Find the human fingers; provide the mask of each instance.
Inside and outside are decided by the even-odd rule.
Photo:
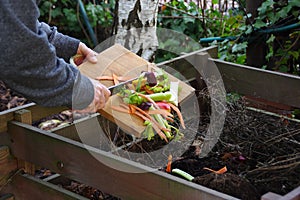
[[[108,100],[111,93],[110,92],[107,88],[108,87],[106,87],[100,83],[95,83],[95,96],[96,94],[95,98],[97,107],[98,110],[104,108],[106,103]]]
[[[80,42],[77,52],[77,54],[81,55],[85,58],[83,59],[92,63],[97,63],[97,57],[95,57],[99,54],[98,53],[87,47],[84,43]]]

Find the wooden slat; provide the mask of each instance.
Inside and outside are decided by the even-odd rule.
[[[1,146],[0,144],[0,188],[8,182],[11,172],[17,169],[17,160],[13,158],[10,154],[9,147],[7,146]]]
[[[236,92],[245,95],[249,95],[260,98],[275,102],[293,106],[300,108],[300,77],[292,75],[276,72],[269,71],[247,66],[226,62],[220,60],[214,59],[210,59],[209,58],[210,62],[208,62],[209,66],[216,65],[221,73],[225,86],[227,92]]]
[[[14,118],[15,120],[25,124],[31,125],[32,124],[32,120],[31,111],[23,109],[21,110],[19,110],[14,113]],[[25,172],[29,174],[34,175],[35,171],[35,166],[32,164],[28,162],[21,159],[18,159],[18,169],[23,168]]]
[[[113,195],[126,199],[154,199],[204,199],[208,200],[229,199],[235,199],[229,196],[201,186],[150,168],[128,160],[121,158],[100,150],[71,140],[52,133],[45,132],[30,126],[16,122],[9,123],[9,131],[13,140],[15,141],[12,145],[12,151],[14,155],[49,169],[70,178],[94,187]],[[115,169],[125,169],[132,172],[141,172],[150,171],[146,173],[126,173]],[[109,167],[98,160],[108,163],[114,167]],[[59,161],[61,167],[56,167]]]
[[[35,121],[40,119],[60,112],[69,108],[65,107],[45,107],[37,105],[34,103],[30,103],[28,104],[0,112],[0,133],[8,131],[7,130],[7,122],[13,120],[14,118],[14,112],[21,110],[26,108],[27,110],[31,111],[32,115],[32,121]]]
[[[300,198],[300,186],[299,186],[287,194],[283,196],[280,200],[299,200]]]
[[[17,200],[42,200],[40,199],[47,200],[54,200],[52,199],[59,200],[88,200],[88,199],[66,190],[60,187],[33,177],[29,175],[25,174],[25,175],[18,174],[13,178],[11,183],[4,188],[0,193],[12,193]]]
[[[0,133],[8,131],[7,130],[7,122],[11,120],[13,120],[14,116],[14,112],[22,109],[28,108],[35,105],[34,103],[30,103],[26,104],[22,106],[20,106],[6,110],[5,110],[1,112],[0,113]]]
[[[213,58],[217,58],[218,53],[218,49],[217,46],[210,46],[212,47],[203,48],[197,51],[191,52],[192,53],[187,53],[167,61],[162,62],[157,64],[157,66],[164,69],[169,73],[177,77],[179,76],[181,80],[186,80],[190,81],[194,79],[199,76],[199,71],[197,71],[196,65],[198,65],[198,63],[195,59],[195,55],[199,54],[200,53],[207,53],[209,57]],[[198,89],[202,87],[203,86],[197,87],[196,85],[196,89]]]
[[[64,137],[71,139],[75,141],[82,142],[90,146],[101,149],[101,150],[110,151],[111,149],[111,144],[109,139],[107,139],[106,135],[100,125],[99,121],[100,115],[97,113],[90,116],[81,119],[76,121],[70,125],[65,127],[52,129],[51,132]]]
[[[12,113],[16,111],[30,107],[35,105],[35,103],[30,103],[20,106],[16,107],[6,110],[0,112],[0,116],[3,115],[10,113]]]
[[[269,192],[265,194],[261,197],[261,200],[299,200],[300,198],[300,186],[296,188],[290,192],[282,196],[283,195],[279,195],[275,193]]]
[[[281,199],[282,196],[271,192],[269,192],[265,194],[261,197],[261,200],[277,200]]]
[[[7,122],[13,119],[13,113],[8,113],[0,115],[0,133],[6,132],[7,130]]]
[[[47,117],[51,115],[59,113],[65,110],[66,110],[70,109],[66,107],[46,107],[38,105],[35,105],[28,108],[26,109],[29,110],[30,110],[32,114],[32,121],[40,120],[41,119],[45,117]]]
[[[13,195],[11,194],[2,194],[4,195],[0,195],[0,200],[14,200],[15,199]]]

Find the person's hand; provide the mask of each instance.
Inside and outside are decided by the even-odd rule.
[[[86,61],[88,61],[92,63],[97,63],[97,57],[98,53],[87,47],[84,43],[80,42],[76,55],[74,57],[74,61],[77,66],[81,64]]]
[[[91,79],[92,82],[94,86],[94,98],[91,104],[86,108],[82,110],[76,110],[77,112],[82,113],[92,113],[96,112],[101,109],[105,107],[105,105],[109,98],[111,94],[111,92],[107,89],[108,88],[99,82]]]

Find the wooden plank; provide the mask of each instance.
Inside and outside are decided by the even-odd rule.
[[[27,110],[31,111],[32,115],[32,121],[35,121],[40,119],[60,112],[69,108],[65,107],[45,107],[37,105],[34,103],[30,103],[28,104],[0,112],[0,133],[6,132],[7,130],[7,122],[13,120],[14,118],[14,112],[21,110],[26,108]]]
[[[30,107],[36,105],[33,103],[29,103],[27,104],[13,108],[6,110],[0,112],[0,133],[6,132],[7,130],[7,122],[11,120],[13,120],[14,116],[14,114],[12,114],[16,111]]]
[[[12,113],[16,111],[30,107],[35,105],[35,103],[30,103],[20,106],[16,107],[6,110],[0,112],[0,116],[3,115],[10,113]]]
[[[94,79],[98,76],[105,75],[112,76],[113,73],[118,76],[128,76],[133,78],[139,76],[142,71],[147,71],[149,65],[153,66],[148,62],[120,45],[116,44],[102,52],[97,57],[99,61],[96,65],[88,62],[83,63],[82,65],[78,66],[79,70],[84,74]],[[194,89],[185,83],[181,81],[177,78],[169,74],[170,81],[179,81],[182,91],[179,95],[179,102],[187,98],[194,90]],[[109,86],[113,85],[111,80],[109,83],[105,82],[102,82],[104,85]],[[105,60],[109,60],[109,62],[105,62]],[[104,60],[104,62],[100,61]]]
[[[10,155],[9,147],[7,146],[0,146],[0,188],[8,182],[11,172],[17,169],[17,160]]]
[[[186,53],[182,55],[172,59],[159,63],[157,63],[158,68],[159,67],[163,65],[167,65],[174,62],[179,60],[183,60],[183,59],[185,60],[189,58],[190,57],[194,56],[196,54],[203,52],[207,52],[211,58],[217,59],[218,53],[218,47],[216,46],[209,46],[211,47],[206,47],[190,53]]]
[[[296,107],[300,108],[300,77],[298,76],[265,70],[260,69],[248,66],[241,65],[223,61],[215,59],[209,59],[210,62],[208,62],[209,66],[216,64],[222,76],[227,93],[228,92],[236,92],[245,95],[250,95],[259,98]]]
[[[8,113],[0,115],[0,133],[6,132],[7,130],[7,122],[13,119],[13,113]]]
[[[189,53],[187,53],[167,61],[162,62],[157,64],[158,67],[162,68],[168,72],[169,73],[175,76],[181,80],[185,80],[189,81],[193,80],[197,77],[199,77],[199,71],[197,71],[196,65],[198,65],[198,63],[195,59],[195,55],[199,54],[200,53],[207,53],[209,57],[213,58],[217,58],[218,54],[218,50],[217,46],[211,46],[209,47],[200,49],[200,50]],[[197,84],[196,86],[192,86],[197,90],[203,86],[197,87]]]
[[[296,188],[290,192],[282,196],[283,195],[279,195],[275,193],[269,192],[265,194],[261,197],[261,200],[299,200],[300,198],[300,186]]]
[[[26,109],[29,110],[32,114],[32,121],[40,120],[41,119],[45,117],[51,116],[51,115],[59,113],[65,110],[66,110],[70,109],[66,107],[46,107],[38,105],[35,105],[28,108]]]
[[[75,121],[70,125],[65,127],[52,129],[51,132],[64,137],[71,139],[75,141],[81,142],[93,147],[98,148],[102,150],[109,151],[111,150],[112,145],[103,130],[99,123],[100,117],[101,116],[97,113],[90,116]]]
[[[99,76],[106,75],[112,75],[113,72],[118,76],[126,76],[132,70],[136,68],[140,68],[148,65],[148,62],[140,57],[131,52],[120,45],[117,44],[109,48],[97,55],[97,59],[100,61],[96,64],[93,64],[89,62],[86,62],[79,66],[78,67],[81,72],[91,78],[94,79]],[[105,86],[109,86],[113,85],[111,81],[109,82],[104,82]],[[139,70],[139,75],[141,72]]]
[[[112,95],[114,96],[111,96],[104,109],[100,112],[102,116],[113,122],[117,125],[125,132],[129,134],[135,135],[137,138],[141,137],[141,133],[145,130],[145,127],[142,120],[136,116],[125,113],[118,112],[111,109],[111,106],[119,106],[121,102],[121,98],[116,95]]]
[[[86,145],[71,140],[18,122],[11,122],[9,125],[9,131],[14,142],[11,146],[13,154],[16,156],[52,170],[69,178],[99,189],[104,192],[126,199],[139,199],[143,196],[143,199],[204,199],[208,200],[229,199],[236,199],[229,196],[182,179],[168,174],[139,164]],[[123,169],[133,173],[116,170]],[[59,168],[56,164],[60,163]]]
[[[152,64],[120,45],[116,44],[97,55],[99,61],[96,65],[89,62],[86,62],[79,66],[78,67],[81,72],[89,77],[94,79],[98,76],[105,75],[111,76],[114,74],[118,76],[137,77],[141,74],[142,71],[148,71],[149,66],[157,68]],[[141,137],[142,133],[145,129],[145,127],[143,124],[143,120],[137,117],[122,113],[111,110],[111,105],[119,105],[120,101],[120,97],[112,96],[106,104],[105,108],[99,112],[108,119],[118,124],[118,125],[124,131],[137,137]],[[170,81],[179,82],[180,92],[178,96],[178,103],[191,96],[195,89],[190,86],[172,75],[168,74]],[[113,81],[101,81],[104,85],[109,86],[113,85]]]
[[[11,194],[4,194],[0,196],[0,200],[14,200],[15,199],[13,195]]]
[[[58,186],[41,180],[27,174],[22,175],[18,174],[13,178],[11,183],[5,187],[0,191],[0,194],[7,193],[11,193],[14,195],[15,199],[24,200],[30,199],[31,200],[54,200],[52,199],[59,200],[87,200],[87,198],[81,196],[64,189]]]
[[[31,125],[32,124],[32,120],[31,111],[23,109],[21,110],[19,110],[14,113],[14,119],[17,121],[21,122],[25,124]],[[23,168],[25,172],[29,174],[34,175],[35,171],[35,166],[32,164],[28,162],[21,159],[18,159],[18,168]]]
[[[265,194],[261,197],[261,200],[277,200],[281,199],[282,196],[271,192],[269,192]]]
[[[287,194],[283,196],[280,200],[299,200],[300,198],[300,186],[299,186]]]

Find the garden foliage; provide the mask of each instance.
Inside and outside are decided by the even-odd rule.
[[[158,27],[170,29],[183,33],[192,39],[198,42],[200,38],[236,36],[234,40],[226,39],[222,41],[200,44],[206,46],[216,44],[219,46],[219,58],[224,60],[242,64],[246,64],[246,49],[250,42],[266,42],[268,49],[266,57],[267,64],[261,68],[299,74],[300,36],[299,28],[297,29],[275,32],[286,25],[299,24],[300,18],[300,9],[299,0],[265,0],[258,10],[258,15],[255,19],[255,22],[246,24],[252,16],[246,13],[245,8],[245,0],[238,0],[239,7],[235,8],[222,6],[217,9],[213,6],[204,8],[198,1],[171,0],[166,3],[160,3],[157,21]],[[67,34],[78,38],[92,46],[93,45],[85,23],[79,9],[78,1],[64,0],[43,0],[39,3],[41,15],[41,21],[45,21],[58,27],[60,31]],[[91,25],[96,35],[99,43],[112,35],[113,29],[115,1],[111,0],[104,1],[100,0],[82,0]],[[171,38],[160,43],[160,48],[170,50],[169,52],[158,50],[156,57],[156,63],[179,55],[172,54],[172,48],[183,48],[179,51],[188,52],[195,50],[195,46],[179,45],[175,38]],[[212,4],[219,4],[218,0],[212,0]]]

